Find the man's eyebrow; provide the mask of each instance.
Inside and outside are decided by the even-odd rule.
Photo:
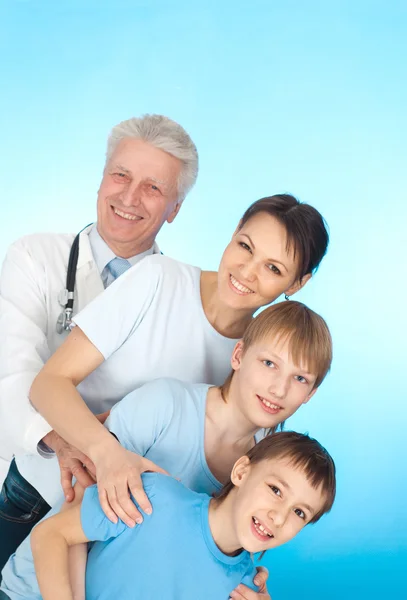
[[[163,180],[160,180],[154,177],[148,177],[145,179],[148,179],[155,182],[156,183],[158,183],[162,185],[167,185],[167,182]]]
[[[113,166],[113,170],[118,170],[122,171],[127,174],[131,174],[131,171],[123,166],[124,165],[116,164],[114,165]]]
[[[278,264],[278,265],[283,267],[284,268],[287,273],[288,271],[288,270],[285,264],[280,261],[276,259],[270,258],[267,259],[267,260],[272,263]],[[241,233],[240,235],[247,237],[254,250],[255,248],[255,246],[252,240],[249,235],[245,233]]]
[[[131,170],[127,169],[127,168],[120,164],[116,164],[111,168],[114,170],[118,170],[123,172],[129,175],[133,175],[132,174]],[[156,178],[151,176],[148,176],[144,178],[147,180],[153,181],[161,185],[167,185],[167,184],[164,180],[160,180]]]

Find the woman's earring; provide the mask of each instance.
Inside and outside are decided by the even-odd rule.
[[[286,293],[284,296],[286,301],[290,300],[290,298]]]

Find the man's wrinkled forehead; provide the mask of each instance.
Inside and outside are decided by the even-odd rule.
[[[126,174],[130,177],[143,174],[144,178],[158,185],[163,186],[169,191],[176,190],[178,186],[178,178],[181,165],[179,160],[166,152],[143,140],[132,138],[125,138],[120,141],[106,164],[106,170],[109,172],[117,170]]]
[[[122,164],[127,167],[130,168],[126,163],[136,156],[139,161],[142,155],[143,151],[149,148],[154,148],[152,145],[145,141],[137,138],[126,137],[119,141],[114,149],[107,162],[108,165],[118,164]]]

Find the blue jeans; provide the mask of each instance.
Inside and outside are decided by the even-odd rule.
[[[0,591],[0,600],[10,600],[8,596],[1,590]]]
[[[14,459],[11,464],[0,494],[0,572],[9,558],[15,551],[22,541],[28,536],[35,524],[45,516],[50,509],[50,507],[32,485],[26,481],[19,472]]]

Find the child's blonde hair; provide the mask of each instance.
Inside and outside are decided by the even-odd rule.
[[[270,338],[277,343],[288,342],[288,349],[293,361],[296,365],[305,367],[308,371],[316,376],[314,388],[319,387],[330,369],[332,358],[332,341],[329,329],[325,321],[322,317],[300,302],[290,300],[273,305],[264,310],[251,321],[242,339],[243,347],[243,355],[254,344]],[[221,387],[222,398],[226,401],[231,382],[234,375],[233,370]]]

